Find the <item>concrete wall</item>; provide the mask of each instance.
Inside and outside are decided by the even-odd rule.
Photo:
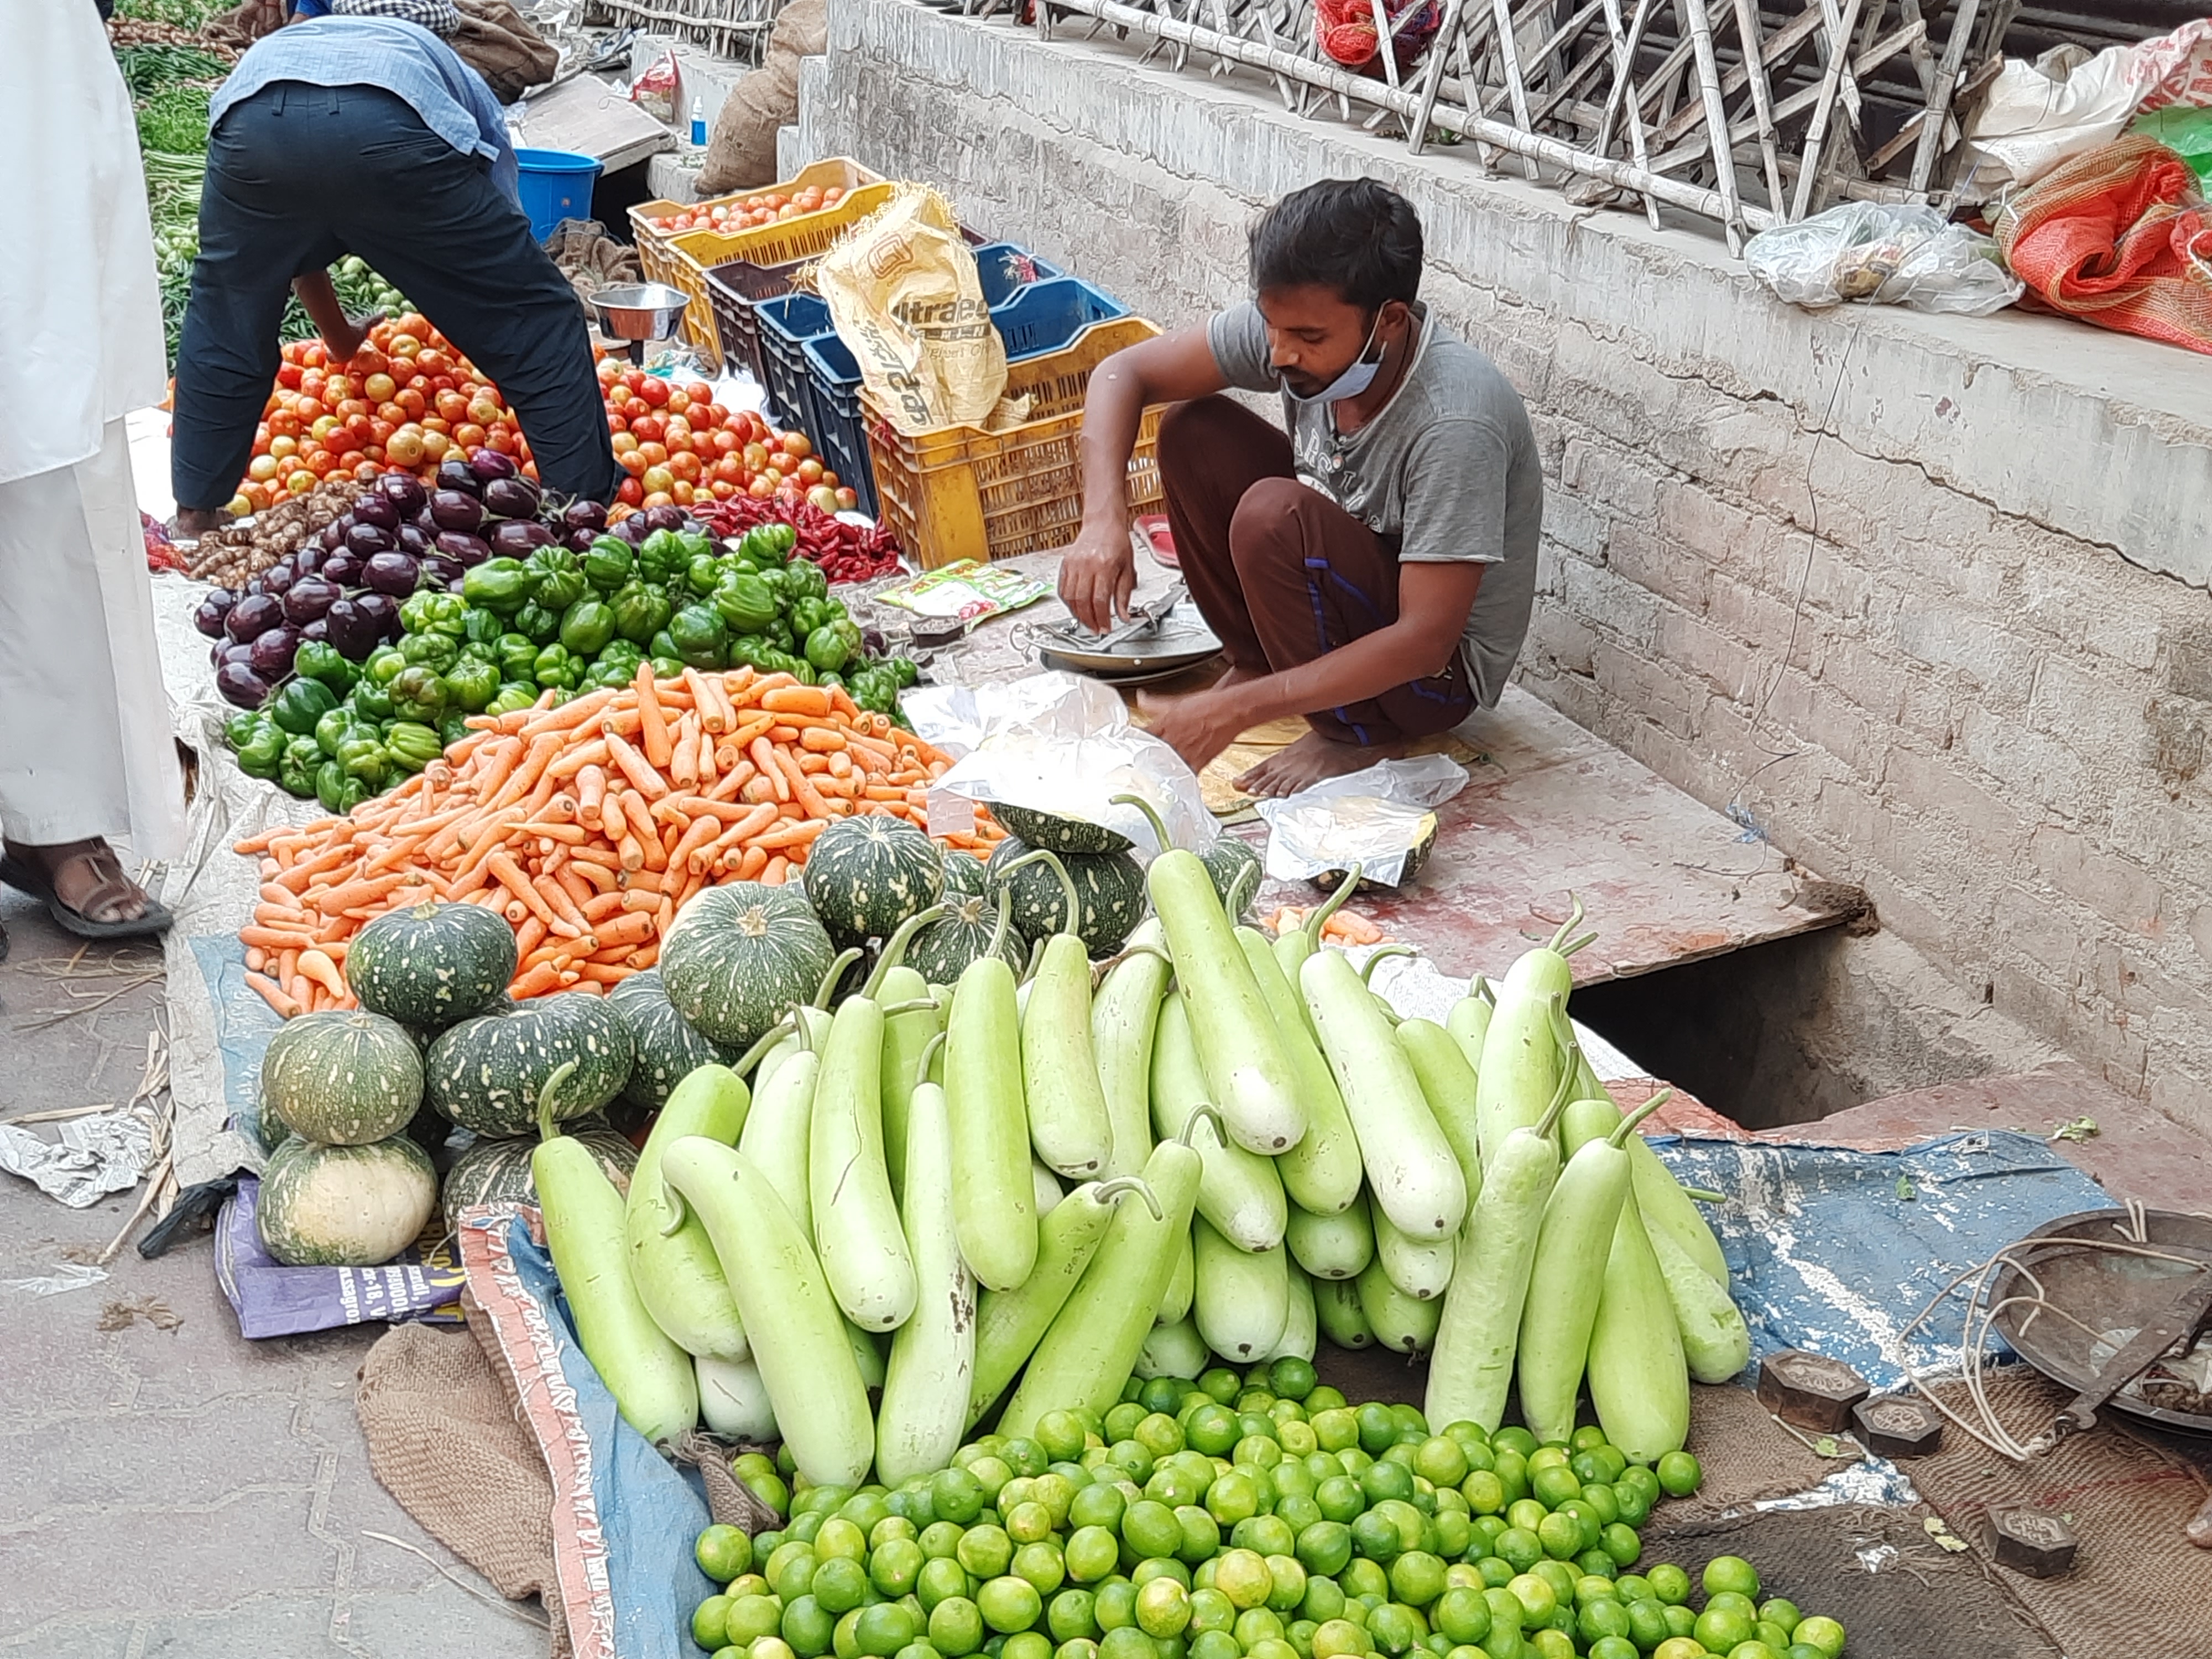
[[[938,182],[970,223],[1067,264],[1165,323],[1188,321],[1243,295],[1244,228],[1267,199],[1317,177],[1372,173],[1411,197],[1425,217],[1432,272],[1424,292],[1447,322],[1499,361],[1535,415],[1550,484],[1539,611],[1521,670],[1524,684],[1698,797],[1737,813],[1825,875],[1864,884],[1886,928],[1942,966],[1954,1012],[2016,1019],[2175,1116],[2212,1129],[2212,854],[2205,762],[2212,699],[2212,372],[2191,355],[2022,313],[1973,320],[1859,309],[1816,318],[1771,302],[1707,235],[1616,212],[1576,212],[1555,195],[1485,173],[1468,148],[1419,157],[1346,126],[1292,118],[1259,81],[1172,74],[1110,44],[1041,43],[1030,32],[947,17],[902,0],[835,0],[830,54],[804,76],[800,148]]]

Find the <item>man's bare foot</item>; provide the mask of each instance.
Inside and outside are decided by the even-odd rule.
[[[1235,780],[1235,786],[1245,793],[1259,797],[1286,796],[1320,781],[1356,771],[1380,762],[1401,757],[1409,745],[1403,740],[1365,746],[1328,738],[1317,731],[1310,732],[1249,769]]]
[[[37,846],[9,842],[6,848],[9,857],[41,870],[59,904],[90,923],[101,925],[136,921],[146,914],[149,901],[143,890],[124,872],[105,839],[94,838],[71,843]]]
[[[173,520],[175,535],[181,538],[196,539],[222,526],[225,515],[221,509],[191,509],[179,507]]]

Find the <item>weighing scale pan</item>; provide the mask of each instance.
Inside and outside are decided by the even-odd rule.
[[[1997,1332],[2035,1369],[2072,1391],[2089,1390],[2115,1345],[2100,1340],[2099,1333],[2112,1332],[2122,1340],[2166,1309],[2196,1268],[2178,1261],[2067,1247],[2070,1239],[2130,1242],[2125,1210],[2110,1209],[2066,1215],[2034,1230],[2013,1252],[2033,1274],[2044,1299],[2063,1311],[2062,1316],[2034,1306],[2038,1285],[2010,1262],[2001,1267],[1989,1294]],[[2212,1254],[2212,1218],[2148,1209],[2143,1227],[2149,1248],[2177,1247],[2177,1253]],[[2137,1418],[2191,1433],[2212,1435],[2212,1413],[2169,1409],[2144,1398],[2135,1382],[2112,1397],[2108,1405]],[[2208,1333],[2198,1351],[2212,1346],[2212,1333]]]

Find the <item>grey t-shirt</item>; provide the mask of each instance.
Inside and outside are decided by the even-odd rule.
[[[1398,537],[1401,562],[1471,561],[1496,566],[1484,575],[1463,633],[1462,649],[1480,705],[1494,707],[1504,688],[1528,629],[1534,593],[1542,508],[1542,480],[1534,433],[1520,396],[1486,355],[1447,333],[1417,304],[1421,331],[1413,362],[1391,399],[1356,434],[1337,434],[1329,405],[1283,400],[1298,478],[1382,535]],[[1249,392],[1281,390],[1271,363],[1265,323],[1256,306],[1248,302],[1212,317],[1207,334],[1216,365],[1230,385]]]

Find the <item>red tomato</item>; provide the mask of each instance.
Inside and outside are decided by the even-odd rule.
[[[635,507],[641,504],[643,493],[641,484],[635,477],[625,477],[618,486],[617,493],[617,501],[623,505]]]
[[[696,455],[686,451],[672,455],[666,464],[668,469],[676,478],[687,483],[696,480],[701,475],[703,466]]]
[[[732,499],[738,493],[738,485],[718,477],[713,481],[709,487],[710,493],[716,501],[725,501]]]
[[[453,441],[465,452],[483,447],[487,436],[484,427],[469,422],[461,422],[454,427],[451,434]]]
[[[634,447],[629,450],[617,453],[617,458],[618,465],[633,478],[640,477],[647,470],[648,464],[642,453]]]
[[[645,376],[641,386],[637,388],[638,394],[648,404],[657,408],[665,405],[669,402],[671,392],[668,383],[656,377]]]
[[[286,362],[280,366],[277,375],[278,384],[289,389],[296,390],[301,386],[303,371],[296,362]]]
[[[695,381],[687,384],[684,389],[689,399],[695,404],[711,404],[713,395],[713,388],[703,381]]]
[[[646,469],[640,480],[648,495],[659,493],[665,495],[676,481],[672,473],[665,466],[652,466]]]

